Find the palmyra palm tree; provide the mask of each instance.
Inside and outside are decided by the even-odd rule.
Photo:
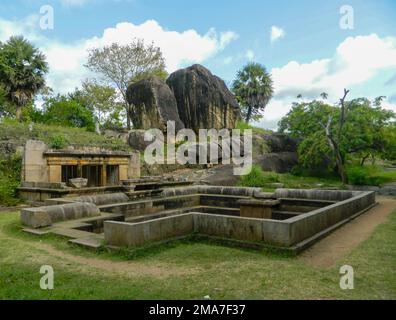
[[[21,120],[22,110],[34,97],[41,89],[45,87],[45,75],[48,71],[48,66],[43,54],[22,37],[12,37],[5,43],[0,45],[0,81],[6,93],[6,99],[16,107],[16,119]]]

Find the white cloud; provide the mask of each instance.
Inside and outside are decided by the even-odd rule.
[[[272,26],[271,28],[270,37],[271,42],[274,42],[282,38],[284,38],[285,34],[285,31],[281,28],[276,26]]]
[[[246,58],[251,61],[252,60],[254,59],[255,55],[254,51],[250,50],[247,50],[246,54],[245,55]]]
[[[37,27],[39,23],[39,16],[34,14],[23,19],[18,21],[14,21],[6,20],[0,18],[0,41],[6,41],[9,37],[17,35],[23,35],[28,38],[32,41],[38,41],[43,38],[36,32]]]
[[[312,61],[309,63],[300,63],[296,61],[292,61],[281,67],[271,69],[274,83],[275,95],[265,110],[263,126],[270,121],[278,120],[287,113],[290,109],[292,102],[296,100],[296,96],[301,93],[306,100],[319,98],[320,93],[325,92],[329,94],[328,102],[336,102],[342,94],[344,88],[351,89],[351,97],[353,97],[353,90],[354,86],[363,85],[368,88],[371,80],[382,71],[391,68],[396,68],[396,37],[379,38],[376,34],[346,38],[337,48],[334,55],[330,58]],[[384,106],[389,109],[396,111],[396,105],[391,97],[389,100],[384,101]],[[380,92],[370,97],[370,93],[365,94],[371,99],[381,94]]]
[[[55,91],[64,93],[72,90],[80,85],[82,80],[90,75],[84,66],[87,58],[87,50],[94,47],[99,47],[113,43],[125,44],[129,43],[135,38],[142,38],[147,43],[153,42],[156,46],[160,47],[165,59],[168,72],[172,72],[185,65],[195,63],[202,63],[222,50],[239,36],[235,32],[229,31],[219,33],[213,28],[206,33],[202,35],[192,28],[181,32],[166,30],[154,20],[149,20],[139,25],[128,22],[119,23],[114,27],[105,29],[102,35],[88,39],[84,39],[71,43],[63,43],[40,36],[37,19],[30,18],[20,21],[9,21],[0,19],[0,40],[7,40],[11,35],[22,34],[36,45],[46,54],[50,69],[47,82]]]
[[[125,44],[129,43],[133,38],[141,38],[148,42],[153,42],[156,46],[160,47],[166,60],[167,67],[169,72],[174,71],[182,65],[192,63],[200,63],[224,49],[229,43],[237,38],[237,34],[231,31],[224,32],[218,35],[215,29],[210,29],[205,35],[201,35],[192,29],[181,32],[166,30],[154,20],[149,20],[139,25],[135,25],[132,23],[126,22],[117,24],[115,28],[109,28],[105,30],[101,38],[94,38],[87,41],[88,45],[95,46],[109,45],[114,42]]]

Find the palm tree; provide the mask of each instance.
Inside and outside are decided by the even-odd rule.
[[[323,100],[327,100],[328,96],[329,95],[325,92],[322,92],[320,95]]]
[[[45,87],[45,81],[44,77],[48,70],[48,66],[43,54],[22,37],[12,37],[4,44],[0,45],[0,54],[2,57],[0,65],[0,83],[4,88],[7,100],[16,107],[16,118],[21,121],[22,110],[34,97],[41,89]]]
[[[237,73],[237,77],[232,86],[232,90],[241,106],[243,114],[247,123],[254,117],[258,117],[262,111],[264,111],[266,106],[272,97],[274,92],[273,87],[273,82],[270,74],[266,71],[265,67],[257,63],[251,63],[247,64],[244,68]]]

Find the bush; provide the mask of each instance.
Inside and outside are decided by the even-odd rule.
[[[386,172],[382,169],[377,166],[352,166],[347,169],[347,173],[350,184],[357,185],[367,185],[380,186],[385,183],[393,181],[396,179],[395,174],[392,175],[392,172]]]
[[[58,135],[53,135],[50,139],[50,146],[55,149],[63,149],[69,145],[70,144],[69,142],[63,135],[57,134]]]
[[[241,177],[241,181],[240,184],[241,186],[250,187],[264,187],[269,183],[273,183],[280,182],[280,177],[277,173],[273,172],[264,172],[259,166],[255,165],[254,164],[250,173],[246,175]]]
[[[18,204],[20,200],[17,197],[17,192],[16,188],[20,186],[22,161],[22,157],[17,154],[13,154],[13,155],[5,157],[0,158],[0,204],[3,205],[10,206]]]

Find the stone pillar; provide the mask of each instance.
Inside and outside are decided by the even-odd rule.
[[[106,186],[107,184],[107,165],[104,163],[102,166],[102,186]]]
[[[82,178],[82,168],[81,159],[79,159],[77,165],[77,176],[78,178]]]
[[[131,154],[129,161],[128,171],[127,175],[127,179],[120,179],[123,180],[132,179],[136,178],[140,178],[140,154],[139,152],[135,152]]]
[[[24,166],[23,171],[24,176],[21,178],[25,182],[48,182],[47,161],[43,155],[46,150],[47,152],[47,146],[44,142],[40,141],[32,140],[27,140],[24,150],[23,165]]]
[[[60,183],[62,179],[62,169],[61,165],[50,165],[48,168],[49,182],[52,183]]]
[[[128,176],[129,166],[127,165],[119,165],[119,179],[120,181],[127,180],[128,180]]]

